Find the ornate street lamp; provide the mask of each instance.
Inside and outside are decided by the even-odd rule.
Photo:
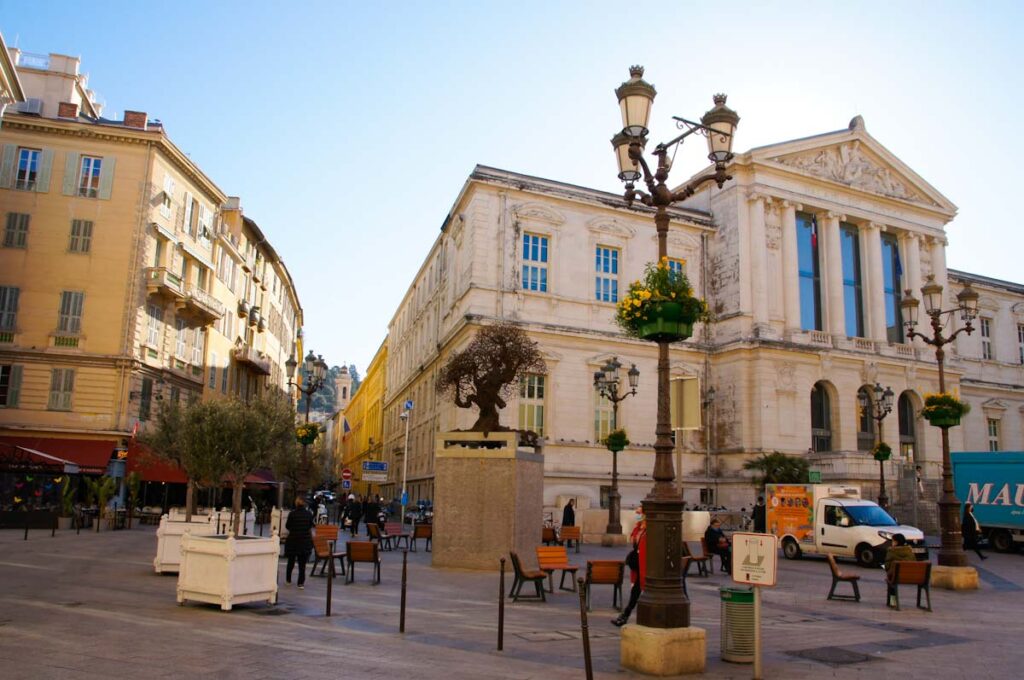
[[[935,348],[938,371],[940,392],[946,393],[944,370],[945,345],[949,344],[961,333],[971,334],[974,329],[971,323],[977,314],[978,294],[967,284],[957,296],[958,304],[954,309],[942,310],[943,287],[934,280],[934,275],[929,275],[921,291],[924,301],[926,315],[930,317],[932,332],[930,336],[913,330],[917,324],[919,303],[908,288],[901,303],[908,338],[917,337]],[[938,564],[942,566],[961,567],[967,566],[966,556],[963,552],[959,512],[960,503],[954,491],[948,432],[949,424],[942,424],[941,429],[943,476],[942,495],[938,503],[940,512],[941,546],[938,556]],[[965,325],[947,336],[943,335],[944,325],[943,316],[959,312]]]
[[[624,127],[612,140],[621,179],[626,183],[624,199],[630,207],[637,198],[645,205],[656,208],[655,221],[658,239],[658,261],[667,256],[667,237],[669,226],[668,206],[692,196],[698,188],[708,182],[715,182],[720,189],[731,177],[726,171],[726,164],[732,157],[731,148],[739,116],[726,106],[726,96],[720,94],[713,97],[715,106],[704,115],[700,124],[674,116],[681,134],[667,143],[658,144],[652,152],[657,159],[657,168],[653,173],[643,156],[651,106],[656,93],[654,87],[643,81],[643,67],[630,67],[630,79],[616,90]],[[643,502],[647,523],[647,547],[646,586],[638,605],[638,621],[641,625],[658,628],[680,628],[690,626],[690,607],[681,584],[681,529],[683,501],[675,480],[672,457],[673,445],[670,416],[669,375],[669,340],[658,340],[657,418],[655,447],[654,486]],[[694,133],[704,134],[708,141],[709,157],[715,168],[674,192],[667,184],[671,164],[669,153],[688,136]],[[634,189],[634,181],[643,178],[648,192]]]
[[[885,455],[877,446],[884,443],[883,434],[883,420],[892,410],[892,405],[894,394],[889,386],[883,388],[877,381],[872,389],[873,398],[869,395],[867,390],[861,390],[858,394],[858,400],[863,413],[867,414],[876,421],[877,439],[875,457],[879,462],[880,482],[880,490],[878,498],[878,505],[884,509],[888,507],[888,498],[886,493],[884,469],[884,462],[889,459],[889,455]]]
[[[304,379],[301,384],[293,381],[298,363],[293,354],[285,363],[289,387],[295,387],[306,396],[305,417],[305,423],[309,424],[309,415],[312,395],[323,387],[328,370],[328,366],[321,356],[316,356],[311,350],[304,360],[302,368]],[[301,488],[296,491],[301,493],[308,490],[310,475],[310,462],[308,454],[308,444],[302,443],[301,465],[301,477],[299,481]]]
[[[619,394],[621,382],[619,372],[622,364],[614,357],[605,364],[602,370],[594,373],[594,387],[599,395],[612,403],[613,413],[611,431],[618,429],[618,404],[629,396],[635,395],[640,373],[634,363],[627,373],[629,390]],[[610,536],[622,535],[622,528],[620,520],[621,496],[618,489],[617,456],[618,452],[615,448],[609,447],[613,455],[611,486],[609,494],[609,515],[605,533]],[[613,544],[614,539],[608,538],[608,544]]]

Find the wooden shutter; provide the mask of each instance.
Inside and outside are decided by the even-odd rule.
[[[72,220],[70,237],[68,249],[71,252],[79,252],[82,220]]]
[[[63,388],[61,394],[61,408],[68,410],[71,409],[72,396],[74,385],[74,381],[75,373],[74,369],[64,369],[64,375]]]
[[[60,395],[60,388],[63,383],[63,369],[54,368],[51,372],[51,376],[50,391],[48,403],[48,408],[53,409],[59,408],[61,400]]]
[[[12,365],[9,380],[6,407],[14,407],[18,406],[19,395],[22,377],[22,365]]]
[[[81,252],[89,252],[91,249],[91,240],[93,228],[93,221],[86,220],[82,222],[82,230],[80,235],[81,239]]]
[[[110,199],[112,189],[112,185],[116,159],[113,157],[104,157],[102,161],[98,193],[98,198],[103,199]]]
[[[44,193],[49,191],[49,187],[51,178],[54,153],[51,149],[42,149],[36,184],[36,192]]]
[[[19,288],[13,287],[0,287],[0,330],[11,331],[15,331],[16,316],[18,308]]]
[[[71,152],[67,152],[65,156],[65,168],[62,191],[64,195],[74,196],[76,193],[79,169],[79,154]]]
[[[184,211],[183,230],[190,234],[195,233],[192,231],[193,209],[193,193],[186,191],[184,201]]]
[[[15,175],[15,162],[17,154],[17,146],[13,144],[6,144],[3,146],[2,159],[0,162],[0,187],[5,188],[12,188]]]

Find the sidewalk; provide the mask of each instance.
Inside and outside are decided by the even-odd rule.
[[[419,680],[518,678],[584,678],[578,595],[558,590],[544,603],[506,602],[504,652],[496,651],[498,574],[430,568],[430,552],[409,553],[406,634],[398,633],[402,553],[383,552],[382,584],[373,587],[368,566],[360,564],[353,586],[335,580],[332,618],[324,618],[326,579],[308,576],[305,591],[282,583],[277,607],[247,605],[228,613],[207,605],[176,606],[174,575],[154,575],[151,561],[157,544],[153,526],[126,531],[94,533],[32,532],[25,542],[20,532],[0,531],[0,666],[4,679],[39,678],[330,678],[413,677]],[[763,592],[764,669],[766,678],[874,678],[895,675],[905,678],[1007,678],[1020,672],[1019,612],[1024,611],[1024,555],[992,555],[980,570],[983,588],[971,594],[932,590],[933,614],[911,608],[898,612],[884,608],[883,572],[843,565],[861,576],[861,603],[825,601],[831,580],[824,560],[780,561],[779,587]],[[708,675],[725,678],[751,678],[751,666],[725,663],[719,658],[720,586],[731,584],[724,574],[688,579],[693,624],[707,629]],[[595,678],[641,678],[619,666],[619,630],[612,625],[611,588],[595,587],[589,625]],[[582,569],[587,559],[620,559],[625,550],[584,544],[581,554],[569,554]],[[511,585],[511,565],[507,565],[506,592]]]

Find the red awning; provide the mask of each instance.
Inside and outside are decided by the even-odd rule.
[[[117,442],[112,440],[60,439],[56,438],[9,436],[1,436],[0,441],[26,449],[43,453],[76,464],[83,474],[105,474]]]
[[[133,443],[129,448],[127,469],[128,473],[138,472],[142,481],[173,483],[186,483],[187,479],[183,471],[172,463],[162,460],[142,445]],[[245,484],[275,484],[276,480],[272,472],[268,470],[263,469],[253,472],[245,478]],[[226,477],[222,484],[229,485],[230,481]]]

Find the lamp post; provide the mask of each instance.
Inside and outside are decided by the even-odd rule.
[[[886,416],[891,413],[894,394],[890,386],[883,388],[877,381],[873,388],[874,398],[872,399],[866,390],[859,391],[858,398],[861,409],[877,422],[877,444],[883,444],[883,422]],[[878,505],[884,509],[888,507],[888,498],[886,493],[884,469],[884,463],[889,457],[879,458],[876,450],[875,456],[879,463],[880,483],[880,490],[878,498]]]
[[[594,386],[600,396],[611,402],[613,410],[612,425],[611,430],[618,430],[618,404],[629,396],[635,395],[640,373],[634,363],[627,373],[630,390],[619,394],[621,380],[618,372],[622,365],[616,357],[612,357],[601,370],[594,373]],[[621,496],[618,489],[617,456],[618,450],[611,449],[613,456],[611,487],[609,494],[609,515],[606,531],[607,535],[622,535],[622,528],[620,518]]]
[[[739,116],[726,106],[726,95],[714,95],[714,107],[706,113],[698,123],[675,117],[677,129],[685,130],[669,142],[656,145],[653,153],[657,160],[657,169],[652,173],[643,155],[651,106],[656,93],[655,88],[643,79],[643,67],[630,67],[630,79],[616,89],[624,128],[611,139],[619,167],[619,179],[625,182],[624,200],[628,207],[638,198],[644,205],[656,208],[655,219],[658,242],[658,261],[667,256],[668,207],[693,195],[699,187],[708,182],[715,182],[720,189],[731,177],[726,171],[726,163],[732,158],[731,147]],[[681,587],[681,530],[683,499],[675,480],[672,457],[673,445],[670,417],[669,376],[669,341],[658,340],[657,415],[653,488],[642,503],[647,520],[647,550],[646,585],[638,606],[638,623],[655,628],[681,628],[690,626],[689,601]],[[671,163],[669,155],[685,138],[697,131],[707,137],[710,159],[715,167],[674,192],[667,184]],[[643,179],[648,191],[635,190],[634,182]]]
[[[311,350],[303,362],[302,371],[305,378],[302,385],[293,381],[297,364],[294,356],[290,356],[285,363],[289,386],[293,386],[306,395],[305,418],[305,423],[309,424],[309,414],[312,395],[324,386],[328,368],[322,357],[315,356]],[[310,475],[310,463],[308,453],[308,444],[303,443],[300,465],[299,493],[303,493],[308,490]]]
[[[919,302],[908,288],[901,303],[908,338],[917,337],[935,348],[938,371],[940,392],[945,393],[944,359],[945,355],[944,346],[950,343],[962,332],[973,333],[972,321],[977,313],[979,295],[967,284],[957,296],[958,305],[955,309],[943,310],[943,287],[934,280],[934,275],[929,275],[921,291],[925,307],[925,313],[930,317],[932,332],[930,336],[915,331]],[[941,546],[938,556],[938,564],[942,566],[961,567],[967,566],[967,560],[962,548],[959,513],[960,503],[954,491],[948,432],[949,425],[941,425],[943,478],[942,495],[938,503],[941,532]],[[958,311],[965,325],[947,336],[943,334],[945,324],[943,317]]]
[[[406,485],[407,475],[408,453],[409,430],[411,418],[411,402],[407,402],[407,407],[400,414],[400,418],[405,424],[405,433],[402,474],[401,509],[400,521],[404,527],[405,519],[405,514],[408,497]]]

